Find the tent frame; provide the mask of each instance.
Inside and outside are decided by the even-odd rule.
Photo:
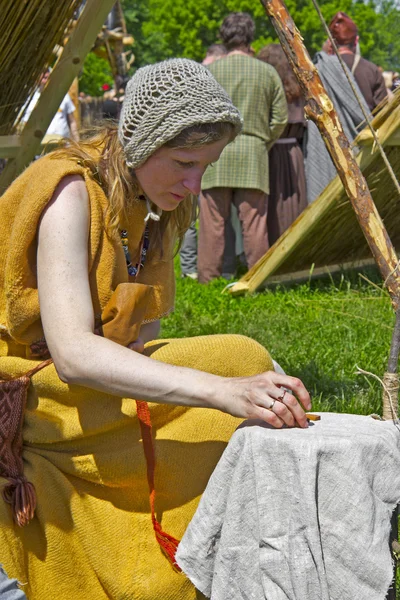
[[[92,48],[97,36],[116,0],[87,0],[74,28],[65,45],[49,78],[48,82],[20,135],[0,136],[0,157],[9,159],[3,171],[0,175],[0,191],[4,191],[11,183],[35,157],[40,152],[42,141],[45,141],[45,134],[64,97],[67,93],[74,79],[78,75],[86,56]]]

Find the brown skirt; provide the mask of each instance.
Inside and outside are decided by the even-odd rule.
[[[307,206],[306,186],[303,154],[298,141],[294,138],[288,138],[293,141],[288,141],[278,140],[272,148],[269,154],[270,184],[270,193],[268,203],[268,238],[271,245],[284,233]]]

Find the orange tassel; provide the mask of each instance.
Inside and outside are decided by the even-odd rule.
[[[155,487],[154,483],[155,467],[155,451],[152,433],[152,428],[150,411],[147,402],[143,401],[136,401],[137,411],[139,421],[142,435],[143,446],[146,460],[151,516],[155,535],[160,547],[174,568],[180,572],[181,570],[176,561],[175,556],[179,542],[176,538],[163,531],[160,524],[156,518],[155,513]]]
[[[180,541],[162,530],[159,522],[158,522],[153,515],[153,527],[155,532],[156,538],[162,550],[172,565],[177,571],[182,572],[176,561],[175,556]]]

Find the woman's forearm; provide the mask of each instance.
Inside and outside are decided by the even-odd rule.
[[[188,368],[170,365],[145,356],[92,333],[88,332],[74,337],[74,341],[68,342],[61,353],[59,348],[54,354],[55,364],[61,378],[68,383],[78,384],[118,396],[167,404],[218,409],[237,417],[262,419],[276,427],[300,425],[307,428],[307,419],[296,398],[300,400],[306,409],[310,409],[311,405],[309,395],[301,381],[296,378],[272,372],[261,373],[252,377],[234,378],[226,378]],[[282,392],[282,387],[292,390],[293,394]],[[60,352],[60,358],[56,356]]]
[[[92,333],[85,333],[71,341],[71,348],[63,347],[62,352],[54,353],[55,363],[60,378],[67,383],[77,384],[122,397],[127,397],[163,403],[202,407],[210,407],[225,410],[224,401],[228,380],[218,376],[183,367],[169,365],[145,356]]]

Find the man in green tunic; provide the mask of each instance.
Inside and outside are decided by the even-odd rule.
[[[246,13],[232,13],[225,18],[220,30],[220,38],[228,52],[226,57],[211,64],[209,68],[219,83],[223,86],[242,115],[244,122],[243,132],[235,141],[224,149],[218,163],[208,169],[203,178],[200,200],[200,222],[198,260],[199,281],[204,283],[221,275],[225,243],[225,224],[230,218],[231,203],[235,203],[242,226],[244,251],[249,269],[268,250],[267,219],[267,196],[269,189],[268,151],[283,131],[287,121],[287,105],[281,81],[274,67],[253,58],[251,47],[255,31],[254,20]]]

